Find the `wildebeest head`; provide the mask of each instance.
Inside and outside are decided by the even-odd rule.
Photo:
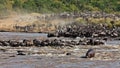
[[[89,49],[86,54],[87,59],[88,58],[91,58],[95,56],[95,52],[94,49]]]

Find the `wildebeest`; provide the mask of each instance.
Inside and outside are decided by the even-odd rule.
[[[95,52],[94,49],[89,49],[86,54],[86,58],[91,58],[95,56]]]
[[[31,40],[25,39],[24,38],[23,43],[27,46],[32,46],[33,44]]]
[[[5,46],[9,46],[10,44],[6,41],[2,40],[4,41],[0,41],[0,45]]]
[[[41,41],[37,39],[34,39],[33,42],[34,45],[37,46],[41,46]]]
[[[10,40],[8,41],[10,45],[10,46],[15,47],[19,46],[16,40]]]

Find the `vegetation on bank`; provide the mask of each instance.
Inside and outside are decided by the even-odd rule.
[[[48,13],[48,15],[48,17],[50,12],[50,14],[54,13],[57,15],[59,15],[55,13],[58,13],[60,14],[64,12],[77,12],[74,14],[78,15],[78,12],[88,13],[85,11],[91,11],[91,13],[94,13],[94,11],[105,12],[106,12],[105,14],[109,13],[113,14],[112,13],[117,15],[120,14],[120,0],[0,0],[0,29],[2,30],[13,31],[13,25],[14,27],[17,23],[18,26],[24,26],[28,24],[28,25],[35,24],[35,23],[38,24],[37,28],[35,29],[36,33],[38,30],[38,32],[42,30],[45,31],[50,31],[50,28],[48,28],[48,25],[51,24],[54,26],[51,26],[51,31],[55,30],[55,25],[64,24],[62,23],[66,23],[70,22],[68,20],[72,21],[71,20],[71,18],[69,19],[58,19],[54,18],[50,17],[50,21],[48,18],[48,21],[42,21],[44,17],[44,12],[45,13]],[[92,17],[88,18],[88,21],[87,21],[82,17],[77,17],[79,18],[74,18],[74,20],[72,19],[73,21],[81,23],[85,23],[89,21],[89,23],[106,23],[110,26],[112,26],[112,24],[110,22],[114,20],[114,25],[120,26],[120,19],[115,18],[117,19],[115,20],[113,19],[108,17],[105,21],[105,17],[101,18],[96,18]],[[39,17],[42,19],[33,20],[33,18],[34,17],[30,18],[31,16],[36,16],[36,18],[40,18],[37,16],[42,16],[41,12],[42,14],[43,12],[43,17]],[[38,25],[43,25],[41,24],[45,24],[45,25],[41,27]],[[16,19],[11,19],[11,17],[12,17],[16,18]],[[25,14],[28,13],[28,16]],[[25,20],[29,20],[29,22],[27,21]],[[54,17],[54,14],[52,16]],[[46,16],[47,14],[45,14]],[[48,22],[49,20],[49,24]],[[19,17],[16,17],[17,16]],[[59,22],[61,23],[58,23]]]
[[[18,11],[31,12],[48,13],[55,12],[57,13],[60,12],[69,12],[82,11],[80,12],[87,11],[102,11],[110,13],[113,12],[120,12],[120,0],[0,0],[0,13],[4,12],[15,11],[20,12]]]

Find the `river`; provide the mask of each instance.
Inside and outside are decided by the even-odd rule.
[[[45,33],[31,33],[17,32],[0,32],[0,40],[5,40],[18,39],[16,40],[21,39],[34,39],[47,38],[47,34]],[[120,45],[120,41],[118,40],[114,40],[110,41],[111,40],[107,41],[106,40],[105,45]]]
[[[26,39],[37,38],[43,37],[46,38],[47,36],[47,34],[43,33],[28,33],[14,32],[0,32],[0,39],[4,40],[17,39],[24,39],[28,38]]]

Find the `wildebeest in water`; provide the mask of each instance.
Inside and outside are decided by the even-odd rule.
[[[87,59],[88,58],[91,58],[95,56],[95,52],[94,49],[89,49],[86,54]]]
[[[85,56],[81,56],[81,58],[90,58],[95,57],[95,50],[91,48],[89,49],[87,50],[89,51],[87,51]]]

